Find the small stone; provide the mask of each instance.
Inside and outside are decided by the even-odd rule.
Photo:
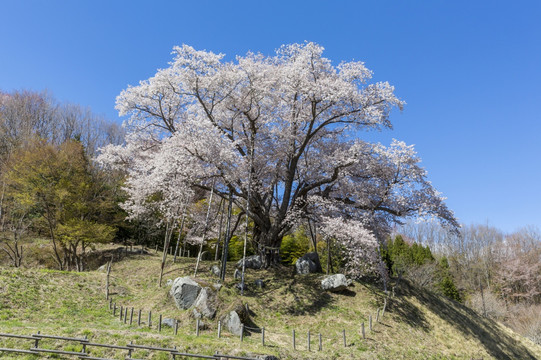
[[[173,328],[174,328],[176,321],[175,319],[169,318],[165,318],[163,319],[162,320],[162,326],[167,326]]]
[[[263,280],[259,279],[256,279],[258,280],[254,280],[256,281],[254,282],[257,288],[261,289],[265,287],[265,282]]]
[[[254,255],[246,257],[245,262],[245,268],[252,269],[261,269],[263,264],[259,255]],[[243,265],[243,259],[242,259],[237,262],[236,267],[240,269]]]
[[[220,277],[221,273],[221,269],[216,265],[212,265],[210,268],[210,272],[214,275],[218,277]]]
[[[244,285],[243,283],[239,283],[235,285],[236,288],[241,291],[243,290],[247,290],[247,286],[244,282]]]

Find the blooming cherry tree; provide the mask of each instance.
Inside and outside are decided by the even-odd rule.
[[[169,67],[159,70],[155,76],[123,91],[117,98],[117,108],[121,116],[128,116],[125,126],[129,134],[125,145],[106,147],[100,158],[105,162],[121,165],[128,169],[131,201],[137,204],[145,189],[168,188],[171,192],[187,188],[214,189],[214,194],[225,199],[231,193],[237,206],[247,212],[254,224],[254,238],[267,266],[278,261],[278,251],[283,236],[300,220],[308,217],[318,221],[331,218],[335,221],[356,221],[356,229],[362,226],[368,233],[354,241],[371,241],[387,231],[392,223],[411,216],[435,216],[451,226],[456,226],[456,220],[444,203],[442,197],[427,180],[412,147],[396,141],[389,147],[361,140],[364,131],[391,128],[389,116],[393,108],[402,108],[403,102],[396,97],[393,87],[386,82],[370,83],[371,73],[361,62],[344,62],[336,66],[323,56],[323,47],[313,43],[283,45],[273,57],[251,53],[226,62],[222,54],[196,50],[186,45],[174,48],[174,58]],[[168,185],[179,180],[187,187]]]

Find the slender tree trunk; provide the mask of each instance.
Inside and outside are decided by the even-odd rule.
[[[166,227],[166,232],[164,241],[164,245],[162,259],[159,278],[158,284],[160,288],[161,286],[164,268],[166,260],[167,254],[167,250],[169,247],[171,237],[174,226],[174,220],[168,220]]]
[[[308,221],[308,225],[311,239],[313,248],[314,248],[314,252],[318,253],[317,252],[317,244],[316,227],[315,223],[313,223],[309,218]]]
[[[232,205],[233,201],[232,194],[230,191],[229,196],[228,213],[227,217],[226,226],[226,234],[225,232],[223,251],[221,269],[221,281],[225,281],[226,268],[228,252],[229,242],[230,239],[231,223]]]
[[[219,231],[215,252],[215,261],[219,260],[218,259],[220,244],[222,234],[223,216],[224,218],[225,208],[225,203],[224,199],[222,199],[220,205],[219,210],[220,208],[220,214]]]
[[[184,206],[181,222],[179,230],[179,233],[176,245],[174,256],[173,263],[176,263],[177,253],[178,255],[179,247],[180,243],[184,225],[186,212],[186,206]]]
[[[213,184],[210,195],[209,202],[206,215],[205,224],[203,231],[203,234],[199,250],[194,273],[194,278],[197,274],[198,268],[201,258],[203,246],[205,242],[206,238],[206,233],[207,233],[210,211],[212,204],[214,189],[214,184]]]

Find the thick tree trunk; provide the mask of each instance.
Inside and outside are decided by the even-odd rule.
[[[282,242],[282,238],[276,234],[276,229],[271,228],[266,231],[262,231],[259,227],[255,226],[254,231],[254,239],[258,247],[259,253],[261,257],[264,268],[268,268],[280,264],[281,260],[280,255],[280,247]]]

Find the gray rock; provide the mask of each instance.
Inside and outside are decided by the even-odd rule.
[[[173,328],[174,328],[176,320],[171,318],[166,318],[162,319],[162,326],[167,326]]]
[[[344,290],[351,284],[351,280],[348,280],[344,274],[335,274],[326,277],[322,280],[321,285],[323,290],[333,292],[339,292]]]
[[[263,280],[259,279],[258,279],[254,281],[255,285],[260,289],[264,288],[265,286],[265,282]]]
[[[175,301],[176,305],[179,309],[187,309],[191,307],[195,302],[201,290],[201,286],[196,282],[189,277],[180,277],[175,279],[172,285],[170,292]]]
[[[256,358],[256,359],[261,360],[278,360],[280,359],[273,355],[258,355]]]
[[[318,273],[322,272],[322,270],[318,254],[316,252],[312,252],[304,255],[298,259],[295,264],[297,274],[301,274]]]
[[[261,269],[263,264],[259,255],[254,255],[246,257],[246,263],[245,267],[249,269]],[[242,259],[237,262],[236,267],[240,269],[241,268],[242,268],[243,263],[243,259]]]
[[[242,327],[242,323],[239,314],[235,311],[231,311],[223,318],[222,322],[225,328],[229,331],[235,335],[239,336],[241,335]]]
[[[223,285],[221,284],[220,284],[216,283],[218,284],[213,284],[212,286],[214,289],[215,290],[218,292],[220,291]]]
[[[210,272],[214,275],[218,277],[220,277],[221,273],[221,269],[216,265],[212,265],[210,268]]]
[[[215,317],[217,309],[216,310],[217,297],[214,291],[207,287],[202,289],[201,290],[198,296],[193,305],[195,310],[200,316],[195,317],[205,317],[211,319]],[[195,311],[193,315],[196,315]]]
[[[240,291],[244,289],[245,290],[247,290],[247,285],[246,283],[242,284],[244,283],[238,283],[235,285],[235,289],[236,288]]]

